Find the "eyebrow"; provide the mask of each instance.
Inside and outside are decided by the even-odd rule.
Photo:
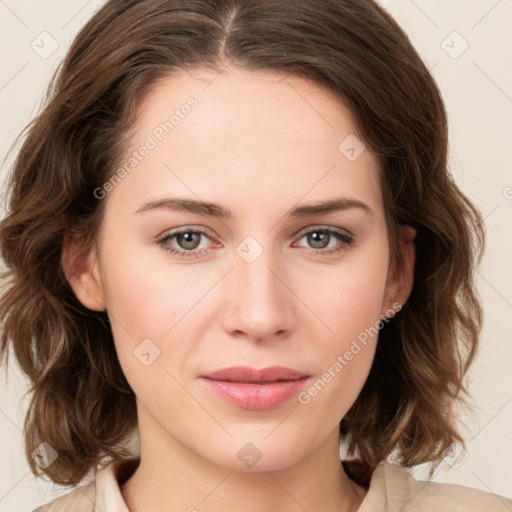
[[[159,200],[146,202],[135,213],[141,213],[159,209],[167,209],[187,212],[224,219],[228,219],[232,217],[232,212],[221,205],[216,203],[184,198],[169,198]],[[354,209],[359,209],[371,216],[375,215],[373,211],[368,205],[361,201],[356,199],[344,197],[340,197],[294,207],[288,212],[288,216],[292,218],[301,218],[338,211],[342,211]]]

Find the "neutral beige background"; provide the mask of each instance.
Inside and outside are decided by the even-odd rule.
[[[512,497],[512,341],[510,333],[512,310],[512,268],[510,264],[512,225],[512,98],[511,38],[512,0],[390,0],[382,2],[402,25],[432,71],[442,90],[450,119],[451,139],[451,167],[458,183],[482,211],[488,235],[488,245],[478,279],[486,314],[481,350],[471,375],[471,389],[477,409],[474,418],[465,418],[469,453],[460,465],[443,463],[434,477],[435,481],[459,483]],[[0,158],[4,157],[15,136],[35,113],[49,78],[77,31],[103,2],[99,0],[0,0],[0,48],[2,59],[0,74],[0,105],[1,113]],[[22,430],[26,401],[21,399],[27,385],[13,367],[7,387],[2,370],[0,387],[0,511],[28,511],[68,490],[34,478],[28,470],[22,448]],[[419,478],[424,476],[424,468],[416,468],[413,473]],[[5,178],[6,169],[4,165],[0,178]],[[53,46],[58,44],[56,50],[48,56]],[[34,44],[41,56],[30,46]]]

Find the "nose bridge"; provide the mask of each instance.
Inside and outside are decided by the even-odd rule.
[[[262,340],[289,329],[293,325],[294,297],[285,284],[287,279],[284,267],[275,256],[275,252],[270,248],[263,248],[260,244],[256,244],[254,240],[247,240],[238,246],[234,272],[231,273],[231,280],[225,320],[225,328],[232,332],[242,332],[256,340]]]

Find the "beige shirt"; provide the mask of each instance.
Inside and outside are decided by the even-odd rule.
[[[373,473],[368,491],[357,512],[500,512],[512,511],[512,500],[491,493],[460,485],[417,480],[402,466],[384,461],[379,464]],[[125,459],[112,462],[97,473],[95,481],[85,486],[75,488],[74,490],[31,512],[130,512],[120,492],[120,486],[131,474],[135,469],[134,458],[129,461]]]

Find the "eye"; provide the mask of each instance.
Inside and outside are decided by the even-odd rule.
[[[341,251],[347,250],[354,242],[354,238],[344,232],[325,227],[319,226],[299,234],[300,238],[306,238],[307,243],[313,248],[309,252],[314,255],[321,254],[326,254],[326,255]],[[328,250],[330,242],[338,240],[338,245],[331,246]]]
[[[210,238],[205,231],[199,230],[186,229],[184,230],[178,231],[167,234],[157,241],[162,246],[170,253],[179,257],[198,257],[203,255],[207,250],[203,248],[197,252],[196,250],[200,244],[202,237]],[[176,239],[177,248],[170,243],[175,239]]]
[[[193,258],[200,257],[209,252],[208,248],[200,247],[203,237],[211,239],[207,232],[201,230],[188,228],[166,234],[156,242],[171,254],[180,258]],[[353,244],[354,238],[346,233],[330,228],[320,226],[312,228],[299,234],[299,239],[306,238],[307,242],[311,246],[308,251],[311,255],[328,255],[337,252],[347,250],[349,246]],[[338,244],[332,246],[331,241],[338,242]]]

